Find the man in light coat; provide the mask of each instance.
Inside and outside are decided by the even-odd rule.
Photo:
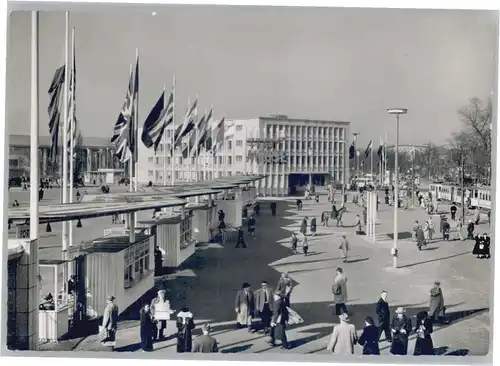
[[[441,320],[445,314],[445,310],[443,293],[439,281],[434,281],[434,287],[430,291],[429,317],[435,322]]]
[[[115,347],[116,343],[116,336],[118,317],[119,311],[118,307],[114,302],[115,298],[112,294],[107,297],[107,305],[103,313],[103,319],[101,328],[102,332],[106,332],[106,336],[101,343],[105,346]]]
[[[340,324],[334,326],[332,335],[329,343],[326,349],[336,355],[350,355],[354,354],[354,347],[358,340],[358,339],[354,325],[349,323],[348,314],[344,313],[339,316]]]
[[[340,315],[343,313],[347,313],[346,303],[347,301],[347,279],[344,273],[342,268],[337,268],[336,275],[332,288],[332,292],[334,296],[335,310],[335,315]]]
[[[269,333],[270,329],[271,318],[273,314],[274,306],[274,300],[273,298],[274,294],[272,289],[268,287],[267,281],[261,281],[261,288],[256,291],[254,296],[255,300],[255,309],[258,313],[261,319],[264,332],[266,335]]]

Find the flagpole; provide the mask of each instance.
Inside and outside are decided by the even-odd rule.
[[[137,95],[135,99],[134,118],[134,122],[133,126],[134,130],[134,144],[132,153],[134,165],[134,192],[138,192],[138,146],[139,136],[138,132],[139,116],[139,89],[138,85],[135,85],[135,81],[139,80],[139,75],[134,75],[134,82],[135,90],[137,90]],[[135,240],[135,229],[137,226],[137,220],[138,218],[136,213],[134,213],[134,219],[133,234],[131,237]],[[139,59],[139,50],[140,49],[136,48],[136,68],[135,72],[139,73],[138,61]]]
[[[166,186],[167,184],[167,137],[167,133],[164,129],[163,136],[163,185]],[[163,107],[164,111],[165,110],[167,106],[166,93],[166,87],[164,84],[163,97],[164,102]],[[167,116],[163,117],[166,118]]]
[[[245,138],[243,142],[244,146],[244,171],[246,176],[248,172],[247,169],[247,154],[248,156],[247,147],[247,140],[248,130],[245,125]]]
[[[133,187],[134,181],[133,171],[134,167],[133,156],[129,159],[127,163],[128,167],[129,179],[129,192],[133,192],[134,191]],[[134,221],[134,216],[131,212],[128,216],[128,223],[126,223],[126,227],[131,231],[131,230],[134,226],[135,222]],[[132,75],[133,71],[133,64],[130,64],[130,71],[129,75],[134,76]],[[136,117],[132,116],[131,117],[131,123],[134,123],[133,119]]]
[[[65,67],[63,97],[63,129],[62,138],[63,142],[61,148],[62,152],[63,168],[62,186],[63,204],[68,202],[68,193],[67,189],[68,183],[68,155],[67,146],[68,124],[68,78],[69,74],[68,70],[69,62],[69,51],[68,47],[69,39],[69,11],[65,11]],[[66,221],[62,221],[62,243],[63,259],[68,260],[68,235],[67,230],[68,226]],[[63,278],[63,283],[67,283],[67,273],[64,273]]]
[[[384,183],[385,185],[385,181],[387,173],[387,132],[385,132],[384,147]]]
[[[38,191],[39,189],[39,157],[38,153],[39,149],[39,57],[38,48],[39,46],[38,11],[31,12],[31,105],[30,128],[30,227],[30,241],[35,243],[34,248],[35,252],[30,254],[30,259],[35,267],[35,276],[39,275],[38,247],[39,209]],[[29,342],[27,348],[34,351],[38,350],[38,311],[29,312],[29,317],[34,317],[34,327],[31,331],[35,334],[32,335],[32,342]],[[33,300],[37,306],[39,290],[39,281],[35,278],[30,278],[29,281],[34,281],[35,288],[34,290],[35,298],[28,301],[30,306]]]
[[[76,122],[74,105],[75,95],[75,82],[74,84],[75,77],[74,75],[75,71],[73,66],[75,65],[75,29],[73,26],[72,30],[71,39],[72,48],[71,55],[71,80],[72,91],[71,100],[72,106],[71,111],[72,115],[71,120],[71,124],[69,125],[70,143],[69,164],[70,162],[69,177],[69,202],[73,204],[73,196],[74,174],[74,146],[75,124]],[[73,247],[73,221],[69,221],[69,247]],[[71,274],[72,267],[70,261],[68,264],[68,270]]]
[[[173,78],[173,84],[172,95],[173,99],[172,112],[172,123],[171,144],[171,185],[174,186],[175,184],[175,142],[174,138],[175,130],[175,103],[176,81],[176,77],[174,73]]]

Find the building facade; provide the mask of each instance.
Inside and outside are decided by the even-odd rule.
[[[108,138],[101,138],[83,137],[82,142],[82,146],[78,147],[82,162],[82,173],[96,172],[100,169],[116,169],[120,168],[120,164],[114,153],[115,148]],[[30,135],[9,135],[9,178],[29,176],[30,156]],[[50,157],[51,143],[51,138],[48,136],[39,136],[39,170],[41,178],[50,177],[59,177],[59,161],[54,163]],[[58,156],[62,156],[59,151]]]
[[[323,185],[329,182],[346,182],[348,171],[348,143],[346,139],[349,135],[350,122],[319,120],[295,119],[284,116],[273,116],[242,119],[225,119],[225,141],[215,155],[202,151],[199,158],[183,158],[180,149],[175,150],[172,158],[170,151],[174,126],[169,126],[165,133],[164,143],[160,144],[157,152],[140,144],[138,150],[138,178],[141,183],[167,184],[215,178],[225,176],[248,174],[266,174],[267,178],[257,183],[258,192],[267,195],[286,195],[292,193],[298,187],[311,183],[318,185]],[[280,158],[266,158],[265,154]]]

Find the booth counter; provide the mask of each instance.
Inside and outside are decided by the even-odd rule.
[[[143,233],[135,234],[135,242],[130,244],[128,235],[109,235],[86,244],[73,253],[74,258],[81,254],[85,255],[85,285],[87,292],[87,312],[90,317],[101,317],[107,303],[106,298],[110,294],[116,297],[115,303],[119,308],[120,314],[154,286],[154,236]]]

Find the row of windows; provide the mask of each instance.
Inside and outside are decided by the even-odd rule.
[[[150,253],[149,252],[149,239],[144,241],[133,245],[126,249],[124,253],[124,263],[125,265],[124,274],[125,285],[126,287],[130,286],[130,283],[137,279],[141,278],[144,274],[144,272],[149,270]]]

